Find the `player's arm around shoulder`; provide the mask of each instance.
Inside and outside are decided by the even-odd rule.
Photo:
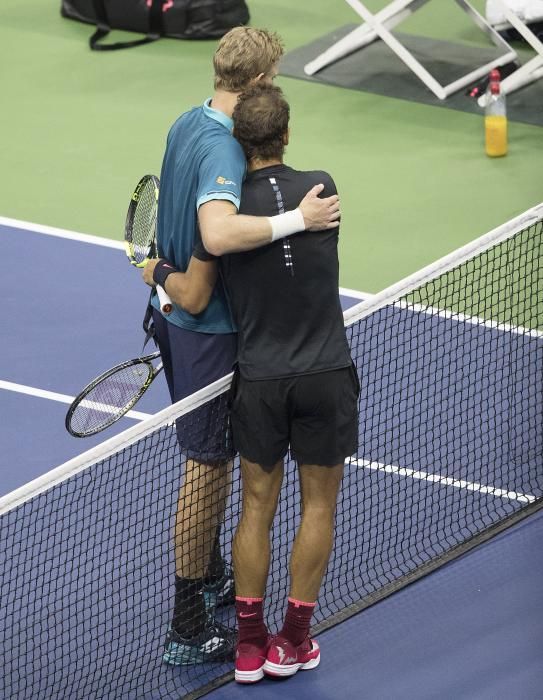
[[[324,188],[321,183],[315,184],[301,201],[297,209],[270,217],[261,216],[257,217],[238,214],[241,196],[241,185],[245,175],[245,158],[238,142],[233,138],[212,144],[199,165],[199,184],[197,196],[198,220],[203,242],[207,251],[216,256],[250,250],[266,245],[279,238],[306,230],[315,231],[337,227],[339,215],[339,199],[336,194],[323,199],[319,196]]]
[[[316,216],[312,227],[306,225],[306,230],[317,231],[329,230],[333,229],[337,230],[339,226],[341,213],[340,208],[340,201],[336,186],[334,181],[330,174],[324,171],[310,171],[303,174],[307,186],[311,188],[300,204],[301,210],[305,202],[309,202],[314,204],[316,199],[319,206],[328,211],[329,220],[325,224]]]
[[[319,231],[338,228],[340,216],[340,202],[335,185],[331,177],[323,171],[315,171],[310,174],[309,183],[315,183],[307,193],[300,203],[299,207],[304,217],[305,225],[305,229],[311,231]]]
[[[312,171],[307,174],[310,176],[310,182],[317,183],[322,183],[324,187],[320,194],[320,198],[327,198],[337,196],[339,197],[336,185],[332,177],[328,172],[319,170],[320,171]]]
[[[336,185],[332,176],[324,170],[311,170],[304,172],[308,187],[314,186],[318,184],[322,184],[322,190],[318,195],[320,199],[325,199],[335,197],[339,198],[339,197]]]
[[[213,255],[218,256],[228,253],[250,249],[268,243],[271,236],[271,226],[266,219],[247,221],[247,217],[238,217],[242,183],[246,174],[246,160],[240,145],[232,136],[212,142],[199,164],[197,200],[198,222],[201,237],[207,251]]]
[[[203,241],[206,249],[214,255],[218,256],[230,253],[247,251],[268,244],[274,240],[303,230],[316,231],[337,228],[340,215],[339,197],[335,194],[324,198],[320,196],[324,188],[320,182],[309,190],[296,211],[269,217],[257,217],[238,214],[236,206],[230,201],[218,199],[206,202],[199,207],[198,218]]]

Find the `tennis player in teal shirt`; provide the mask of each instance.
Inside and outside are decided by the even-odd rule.
[[[233,120],[224,113],[211,107],[211,98],[200,107],[195,108],[181,116],[172,127],[168,136],[166,152],[162,166],[157,236],[160,256],[174,263],[178,269],[186,270],[194,248],[195,238],[189,235],[180,236],[178,231],[198,233],[198,210],[206,202],[221,200],[231,202],[238,210],[241,196],[241,187],[246,171],[246,160],[240,145],[232,136]],[[235,331],[231,319],[223,289],[220,280],[216,285],[209,305],[201,314],[194,316],[176,305],[167,321],[185,329],[211,334],[227,334]],[[158,309],[158,298],[154,296],[153,306]]]

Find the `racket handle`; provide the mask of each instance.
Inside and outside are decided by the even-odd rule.
[[[173,304],[170,298],[165,291],[161,286],[157,285],[156,288],[159,300],[162,313],[167,315],[171,313],[173,309]]]

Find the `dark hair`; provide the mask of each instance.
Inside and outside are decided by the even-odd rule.
[[[281,158],[284,151],[283,135],[288,131],[290,108],[279,87],[264,83],[257,84],[241,94],[233,113],[234,125],[233,134],[241,145],[248,160],[254,157],[258,157],[264,159]]]

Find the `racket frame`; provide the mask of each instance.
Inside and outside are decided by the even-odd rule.
[[[145,267],[150,260],[156,258],[158,253],[156,243],[156,216],[151,240],[150,240],[146,257],[142,261],[138,262],[135,257],[132,233],[135,214],[140,197],[141,191],[151,182],[154,187],[156,205],[158,206],[158,200],[160,184],[159,179],[155,175],[147,174],[141,178],[135,188],[131,197],[129,206],[126,217],[124,239],[125,252],[131,264],[136,267],[141,268]],[[159,299],[161,309],[163,313],[168,314],[173,310],[173,305],[171,299],[160,285],[156,285],[156,289]]]
[[[74,437],[88,437],[101,432],[112,425],[125,415],[140,399],[163,368],[162,361],[155,367],[151,362],[161,357],[158,351],[148,355],[128,360],[118,364],[99,375],[90,382],[82,389],[69,406],[65,419],[66,430]],[[136,366],[146,365],[148,372],[148,377],[141,387],[123,407],[111,407],[119,409],[116,413],[112,412],[109,420],[105,421],[95,428],[84,432],[74,429],[71,424],[72,419],[76,411],[94,389],[115,374],[132,366]]]

